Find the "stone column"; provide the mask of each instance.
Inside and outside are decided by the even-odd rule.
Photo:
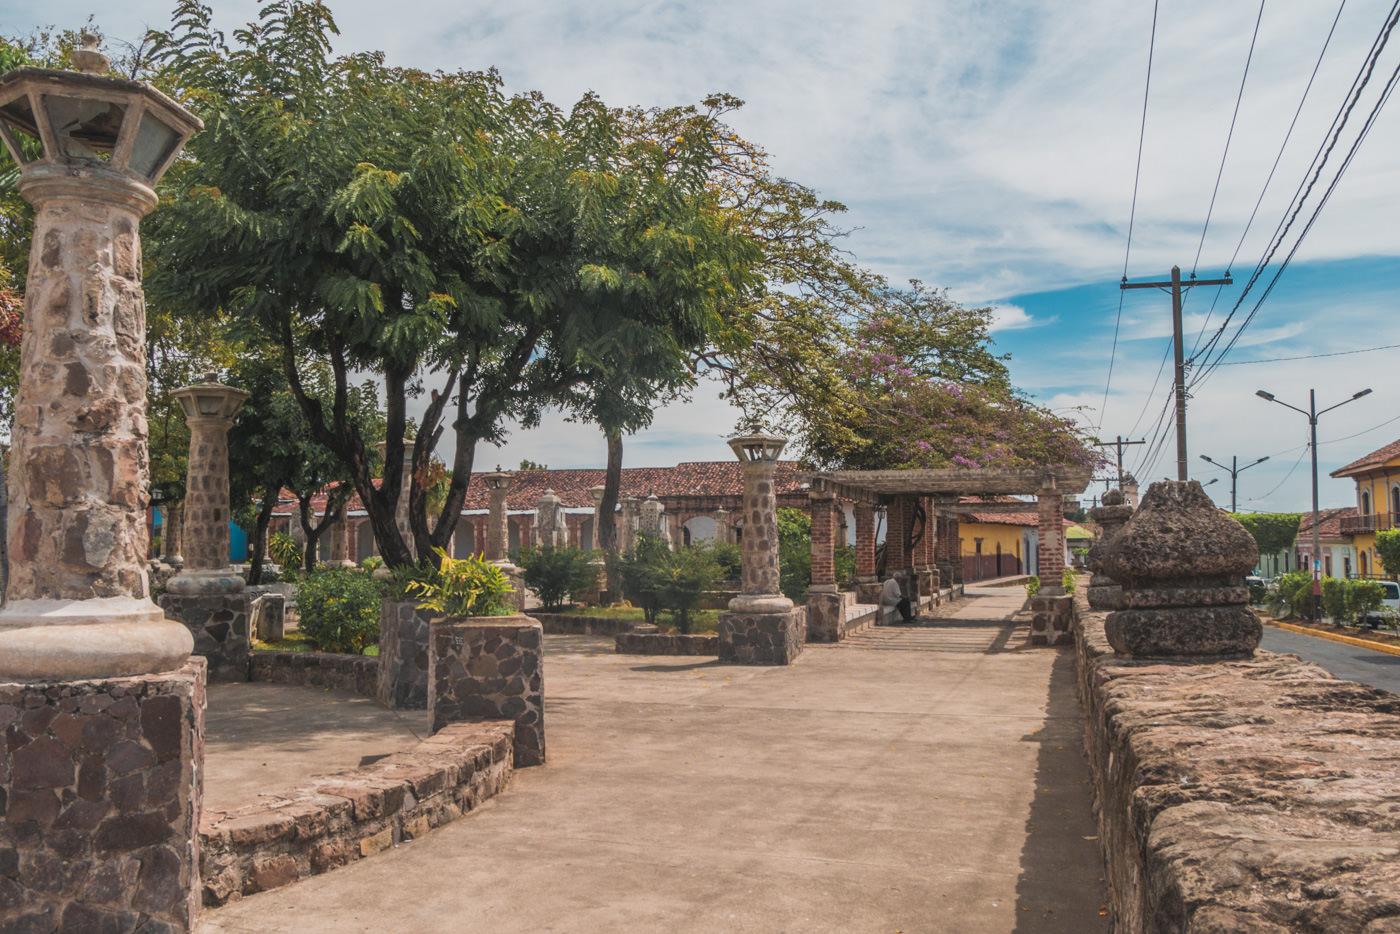
[[[508,520],[506,502],[509,484],[508,480],[501,485],[491,489],[489,495],[489,514],[486,526],[486,537],[485,560],[498,562],[506,559],[508,548]]]
[[[346,513],[332,527],[329,531],[330,537],[330,564],[334,566],[347,567],[353,567],[357,565],[354,559],[352,519]]]
[[[856,503],[854,508],[856,529],[855,555],[857,584],[857,601],[862,604],[877,604],[879,600],[879,586],[876,570],[876,537],[874,507],[868,503]]]
[[[568,535],[562,511],[562,501],[552,489],[546,489],[537,504],[534,523],[534,531],[535,545],[539,547],[559,548],[568,544]]]
[[[8,483],[9,601],[0,613],[0,717],[7,739],[0,747],[0,927],[7,931],[190,931],[200,905],[197,833],[203,768],[204,662],[189,657],[194,642],[185,626],[171,620],[150,600],[145,517],[149,484],[145,376],[146,354],[139,220],[158,203],[153,185],[199,122],[149,86],[109,75],[93,36],[70,59],[85,74],[25,68],[0,77],[0,135],[21,168],[18,192],[35,207]],[[41,155],[14,145],[16,132],[40,137]],[[155,143],[159,162],[151,164],[149,146],[135,156],[137,139]]]
[[[1244,527],[1217,508],[1196,481],[1180,482],[1165,481],[1151,484],[1139,507],[1108,547],[1101,565],[1122,586],[1121,609],[1106,615],[1105,634],[1116,652],[1135,658],[1187,658],[1206,659],[1251,657],[1262,636],[1262,626],[1248,605],[1248,590],[1243,580],[1258,560],[1257,543]]]
[[[251,600],[240,577],[229,567],[229,493],[227,436],[233,417],[249,394],[217,383],[214,374],[206,374],[203,382],[174,391],[173,395],[184,411],[190,434],[183,530],[186,554],[182,571],[167,582],[167,593],[159,599],[165,614],[184,623],[193,635],[195,652],[208,659],[208,677],[214,680],[247,681],[251,630]]]
[[[1063,594],[1062,578],[1064,567],[1063,501],[1062,494],[1052,483],[1037,493],[1038,515],[1038,537],[1040,593],[1046,596]]]
[[[621,553],[630,553],[635,550],[638,527],[638,508],[639,502],[636,497],[628,496],[620,499],[622,519],[619,544]]]
[[[181,518],[182,506],[173,500],[162,506],[163,527],[162,532],[162,560],[173,567],[179,567],[183,565],[183,559],[180,542],[181,532]]]
[[[450,617],[431,620],[429,643],[428,705],[431,730],[435,733],[448,723],[476,719],[508,719],[514,721],[514,763],[517,768],[545,763],[542,626],[538,621],[523,615],[504,617]]]
[[[731,531],[729,525],[729,511],[723,507],[719,507],[712,514],[716,527],[716,535],[715,539],[717,543],[730,543],[732,540]]]
[[[765,434],[734,438],[728,443],[741,460],[744,486],[744,533],[742,539],[742,592],[729,602],[728,612],[719,615],[719,660],[751,664],[789,664],[800,654],[805,637],[806,607],[796,607],[781,593],[780,582],[775,477],[777,457],[786,440]]]
[[[811,522],[811,583],[807,596],[807,640],[814,642],[840,642],[843,632],[845,603],[836,583],[834,555],[834,494],[828,491],[814,489],[809,494],[809,507]]]
[[[395,524],[410,553],[416,558],[416,546],[409,520],[409,498],[411,489],[415,441],[411,439],[405,439],[399,494],[396,505],[395,516]],[[376,446],[383,461],[387,456],[387,442],[379,442]],[[385,472],[387,475],[387,463]]]

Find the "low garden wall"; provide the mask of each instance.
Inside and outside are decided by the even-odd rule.
[[[681,635],[672,635],[656,633],[623,633],[616,636],[615,652],[619,654],[693,656],[718,656],[719,648],[718,636],[713,634]]]
[[[374,656],[268,650],[251,650],[249,661],[249,681],[256,681],[346,690],[378,700],[379,658]]]
[[[1081,593],[1075,599],[1078,670],[1086,718],[1086,741],[1097,798],[1100,843],[1105,855],[1117,931],[1254,934],[1380,932],[1400,929],[1400,696],[1336,678],[1297,657],[1260,651],[1253,659],[1218,663],[1134,661],[1117,657],[1103,634],[1104,613],[1090,613]]]
[[[204,812],[200,828],[200,871],[205,906],[217,906],[235,898],[284,885],[310,875],[322,873],[418,837],[432,829],[459,818],[505,788],[513,772],[512,746],[515,729],[511,720],[449,724],[411,750],[397,753],[365,767],[318,778],[285,793],[260,796],[259,803],[234,810]]]
[[[550,613],[531,610],[528,616],[539,621],[547,634],[587,635],[614,635],[631,632],[638,624],[635,620],[588,616],[568,613]]]

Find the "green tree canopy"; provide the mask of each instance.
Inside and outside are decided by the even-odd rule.
[[[1383,566],[1385,574],[1392,579],[1400,579],[1400,529],[1388,529],[1377,532],[1376,537],[1375,549]]]
[[[181,0],[173,30],[152,36],[167,81],[206,123],[168,179],[169,198],[147,236],[147,252],[158,256],[150,289],[201,308],[225,308],[243,327],[276,339],[289,384],[314,436],[347,465],[388,564],[410,563],[409,546],[394,525],[410,399],[427,398],[412,464],[409,512],[417,554],[428,555],[451,539],[479,441],[500,442],[509,418],[530,428],[549,404],[599,414],[626,428],[645,421],[657,386],[678,381],[675,369],[716,325],[716,309],[742,288],[756,248],[714,204],[706,184],[716,148],[714,123],[698,112],[667,142],[637,138],[621,114],[590,95],[565,113],[534,94],[507,99],[494,72],[429,73],[386,67],[380,54],[330,55],[334,23],[324,5],[293,0],[264,3],[257,21],[235,32],[232,46],[211,26],[208,7]],[[384,380],[387,449],[383,484],[373,483],[369,443],[348,415],[351,373],[373,371]],[[456,440],[450,485],[435,523],[427,515],[428,468],[446,431]],[[333,374],[328,404],[306,387],[301,362],[324,359]],[[600,375],[610,375],[606,393],[592,397]]]
[[[1294,513],[1256,513],[1252,514],[1233,514],[1233,518],[1246,528],[1255,539],[1261,556],[1275,554],[1292,548],[1297,536],[1300,525],[1301,515]]]

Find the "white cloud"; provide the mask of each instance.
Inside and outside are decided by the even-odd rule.
[[[1042,321],[1036,320],[1021,307],[1010,304],[996,304],[992,307],[992,320],[989,330],[994,333],[999,331],[1016,330],[1040,326],[1044,324],[1053,323],[1053,318],[1049,321]]]

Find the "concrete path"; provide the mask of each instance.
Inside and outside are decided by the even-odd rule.
[[[546,674],[548,766],[517,771],[510,789],[464,820],[347,868],[206,912],[200,932],[632,932],[1031,932],[1107,932],[1103,887],[1069,650],[1023,648],[1025,627],[1006,619],[1024,601],[1023,591],[975,595],[926,625],[881,627],[834,646],[809,646],[794,666],[782,668],[725,667],[712,660],[613,655],[609,639],[547,636]]]

